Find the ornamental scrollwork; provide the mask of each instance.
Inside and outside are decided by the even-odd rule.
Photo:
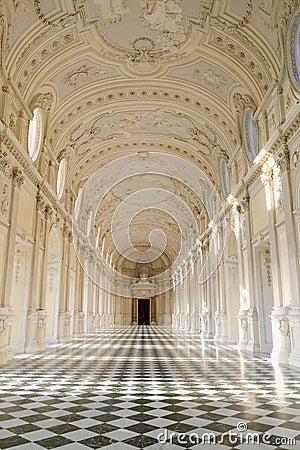
[[[283,27],[287,27],[289,22],[290,17],[292,14],[295,8],[296,4],[296,0],[284,0],[282,4],[281,11],[281,16],[280,25]]]

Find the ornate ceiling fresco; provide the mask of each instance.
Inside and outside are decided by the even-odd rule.
[[[11,14],[4,19],[8,30],[8,41],[1,44],[8,63],[5,69],[24,99],[24,105],[30,105],[37,94],[47,94],[50,104],[46,135],[46,146],[58,161],[68,158],[67,186],[76,198],[81,191],[83,212],[92,221],[91,230],[98,230],[98,244],[102,243],[103,256],[112,255],[112,265],[120,265],[120,251],[127,260],[136,258],[137,268],[143,261],[148,264],[151,259],[153,268],[173,264],[180,253],[187,252],[199,232],[199,214],[204,213],[209,221],[212,216],[210,201],[224,201],[224,193],[229,192],[229,180],[220,180],[234,164],[241,173],[247,169],[248,159],[239,157],[243,151],[239,114],[250,104],[254,113],[279,77],[283,50],[281,29],[295,7],[295,1],[255,0],[89,0],[1,0]],[[129,231],[119,233],[120,241],[116,242],[111,233],[112,226],[124,231],[126,217],[130,224]],[[132,171],[121,164],[127,157]],[[157,257],[149,256],[152,248],[157,250]],[[151,233],[154,229],[161,229],[165,234]]]

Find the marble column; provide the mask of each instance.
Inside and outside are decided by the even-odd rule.
[[[263,168],[261,178],[261,180],[265,187],[266,201],[268,213],[268,221],[271,259],[272,277],[274,305],[270,317],[272,328],[272,339],[273,343],[272,347],[271,356],[272,360],[283,363],[287,363],[290,352],[290,345],[289,332],[286,331],[282,332],[282,324],[285,323],[285,329],[288,322],[288,311],[283,302],[283,297],[281,277],[280,266],[280,256],[278,244],[278,239],[276,225],[276,208],[274,194],[274,168],[270,167],[266,164]]]
[[[70,320],[71,320],[69,308],[69,301],[70,279],[70,247],[72,236],[66,224],[64,224],[63,231],[63,242],[62,261],[60,277],[60,302],[58,316],[58,342],[67,342],[71,341],[70,328]]]
[[[78,244],[77,246],[77,250],[79,253],[77,261],[77,277],[75,298],[74,317],[74,324],[73,328],[75,337],[84,337],[84,326],[85,320],[83,308],[84,290],[84,271],[81,262],[83,257],[84,249],[82,245]]]
[[[41,231],[44,203],[39,189],[36,196],[36,206],[34,224],[34,244],[33,249],[29,296],[29,303],[27,317],[26,331],[25,352],[32,352],[43,351],[46,346],[45,338],[46,326],[46,311],[40,307],[40,298],[42,286],[41,287],[40,269],[42,264],[41,257],[44,253],[44,248],[45,242],[41,242]],[[46,231],[44,235],[46,240]]]
[[[292,191],[292,177],[290,165],[290,156],[289,149],[286,142],[284,142],[280,151],[277,155],[276,162],[280,169],[280,173],[282,196],[279,200],[282,204],[284,215],[287,240],[287,246],[289,277],[291,297],[289,303],[284,304],[288,309],[288,330],[286,330],[287,326],[283,326],[284,321],[281,321],[280,331],[283,336],[288,333],[291,349],[288,361],[290,365],[300,367],[300,272],[299,261],[297,255],[297,249],[300,245],[297,241],[295,222],[292,211],[293,206]],[[287,321],[286,316],[283,320]]]
[[[244,218],[245,234],[245,241],[246,245],[244,250],[246,255],[247,263],[247,273],[243,273],[247,280],[247,285],[248,311],[248,339],[247,350],[250,352],[254,352],[259,351],[259,339],[258,318],[255,293],[254,276],[253,278],[254,270],[252,242],[252,232],[250,212],[250,199],[248,191],[246,189],[241,205]]]

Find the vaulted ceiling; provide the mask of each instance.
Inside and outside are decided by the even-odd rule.
[[[221,195],[220,162],[223,158],[228,164],[236,153],[241,151],[241,131],[238,125],[235,94],[247,95],[257,108],[268,93],[269,88],[280,76],[281,59],[280,44],[280,21],[284,15],[287,1],[277,0],[113,0],[2,0],[9,12],[7,19],[10,29],[6,60],[8,77],[12,79],[29,107],[36,93],[51,93],[54,101],[48,120],[46,146],[57,159],[67,154],[69,158],[68,187],[77,196],[81,187],[87,187],[82,204],[86,214],[92,216],[94,229],[98,230],[99,243],[105,241],[106,253],[113,253],[115,266],[120,264],[120,252],[126,260],[132,259],[141,264],[141,252],[148,255],[143,262],[148,262],[150,241],[155,251],[153,260],[164,266],[173,263],[183,247],[186,252],[199,232],[199,215],[204,211],[211,219],[212,213],[209,201],[213,195]],[[151,231],[159,229],[165,234],[164,238],[155,232],[150,240]],[[112,234],[113,225],[119,231],[115,240]],[[112,181],[99,190],[107,176]]]

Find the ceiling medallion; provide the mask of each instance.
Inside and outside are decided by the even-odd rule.
[[[129,67],[135,71],[142,72],[146,72],[148,73],[156,69],[159,65],[159,59],[154,56],[153,52],[155,45],[154,41],[150,38],[146,37],[142,37],[135,39],[132,43],[133,51],[128,55],[129,59],[128,63]]]

